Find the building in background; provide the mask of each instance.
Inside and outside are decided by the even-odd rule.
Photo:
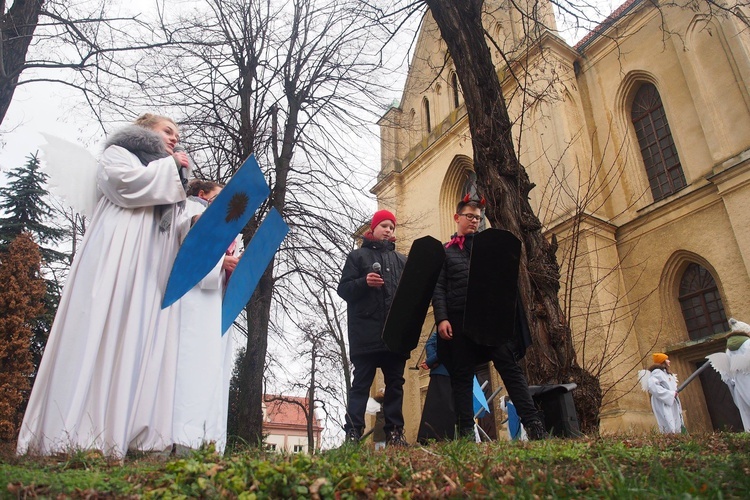
[[[548,238],[556,237],[561,275],[560,297],[572,330],[579,363],[599,378],[604,394],[600,428],[602,432],[646,431],[656,426],[646,396],[637,388],[636,371],[649,365],[652,351],[668,352],[674,369],[683,381],[712,352],[724,350],[728,316],[750,321],[750,32],[742,21],[743,11],[730,16],[699,1],[684,9],[673,3],[629,0],[573,48],[558,36],[550,1],[484,1],[484,23],[511,117],[518,156],[536,187],[529,195]],[[467,192],[476,191],[468,120],[455,67],[431,15],[425,14],[400,104],[381,117],[381,169],[373,190],[381,207],[393,211],[400,222],[398,250],[407,254],[412,241],[427,234],[447,242],[454,229],[452,216],[457,201]],[[706,371],[681,394],[687,428],[692,432],[741,427],[727,392],[712,369]],[[404,405],[408,440],[415,441],[428,374],[407,369]],[[434,323],[431,315],[426,319],[421,343],[406,366],[414,366]],[[531,17],[518,12],[525,5],[536,10]],[[492,369],[491,386],[501,383]]]
[[[263,410],[263,432],[265,436],[265,443],[266,449],[279,452],[298,453],[308,453],[308,423],[306,415],[308,407],[308,399],[303,397],[264,395]],[[320,448],[323,427],[315,415],[312,424],[312,430],[316,451]]]

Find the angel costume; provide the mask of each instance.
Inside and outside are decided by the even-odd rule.
[[[644,389],[648,391],[651,395],[651,404],[660,432],[665,433],[680,433],[683,425],[681,402],[676,395],[678,386],[676,377],[656,365],[649,370],[642,370],[639,375]]]
[[[108,455],[121,456],[129,449],[162,450],[172,445],[172,412],[174,396],[179,318],[179,307],[161,310],[160,305],[169,272],[178,248],[175,229],[180,203],[186,199],[183,180],[187,175],[167,152],[162,138],[150,129],[131,125],[110,137],[97,167],[97,185],[101,195],[80,248],[71,267],[18,438],[17,453],[49,454],[84,449],[97,449]]]
[[[717,353],[707,356],[714,369],[719,373],[722,379],[727,385],[740,414],[744,430],[750,433],[750,338],[742,335],[728,337],[726,353]]]
[[[682,430],[682,405],[677,395],[677,377],[659,368],[655,367],[651,369],[651,373],[648,378],[648,391],[651,395],[651,409],[654,410],[654,415],[660,431],[665,434],[679,434]]]
[[[229,388],[233,367],[233,346],[231,329],[222,336],[222,302],[227,274],[222,268],[223,258],[205,278],[179,300],[181,311],[181,328],[179,342],[173,432],[175,443],[188,448],[197,449],[204,443],[215,442],[216,452],[223,453],[226,442],[228,411]],[[190,218],[203,212],[207,204],[204,200],[191,196],[186,203],[187,224],[181,226],[180,235],[181,242],[186,237]],[[233,254],[236,243],[226,253]]]

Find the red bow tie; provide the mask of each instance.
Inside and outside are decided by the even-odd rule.
[[[456,245],[462,250],[464,249],[465,235],[456,235],[447,243],[446,248],[450,247],[450,246],[455,244]]]

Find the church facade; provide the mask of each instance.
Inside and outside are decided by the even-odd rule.
[[[680,381],[693,372],[710,352],[724,351],[728,317],[750,321],[750,35],[740,16],[673,6],[657,9],[651,1],[629,0],[574,47],[558,36],[550,3],[535,1],[534,24],[517,8],[524,3],[486,0],[483,20],[514,128],[518,156],[536,186],[529,195],[548,238],[556,237],[561,275],[560,299],[570,323],[579,363],[598,377],[604,392],[600,432],[642,432],[656,427],[648,399],[637,382],[637,371],[651,365],[651,352],[667,352]],[[399,250],[406,253],[414,239],[428,234],[447,242],[454,230],[452,215],[459,199],[474,188],[471,139],[459,82],[439,31],[428,11],[423,21],[400,104],[381,117],[381,169],[373,190],[381,207],[393,210],[399,221]],[[737,427],[739,417],[723,384],[710,368],[681,393],[686,425],[690,432]],[[409,440],[415,440],[428,373],[407,369],[404,410]],[[421,341],[407,366],[416,367],[425,339],[434,328],[431,313],[425,322]],[[493,370],[484,370],[492,388],[502,385]]]

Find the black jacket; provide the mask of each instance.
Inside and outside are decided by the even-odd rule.
[[[469,266],[474,234],[470,234],[465,237],[464,248],[460,249],[456,244],[445,247],[446,258],[433,294],[432,304],[436,324],[443,320],[449,319],[449,315],[463,314],[465,307],[469,276]],[[531,343],[529,327],[522,301],[519,295],[516,305],[516,316],[513,345],[511,347],[517,359],[521,359],[525,354],[526,349]]]
[[[449,318],[449,313],[462,313],[465,307],[469,273],[469,265],[474,234],[470,234],[465,236],[464,248],[460,249],[458,245],[451,245],[445,248],[446,257],[434,291],[432,301],[435,320],[437,324]]]
[[[378,241],[364,238],[362,247],[351,252],[348,256],[343,269],[337,292],[347,303],[349,345],[351,358],[364,354],[389,351],[382,340],[382,332],[388,312],[406,261],[406,257],[395,251],[395,243],[387,241]],[[376,262],[381,263],[381,274],[385,283],[381,288],[370,288],[366,282],[366,275],[374,270],[372,266]]]

